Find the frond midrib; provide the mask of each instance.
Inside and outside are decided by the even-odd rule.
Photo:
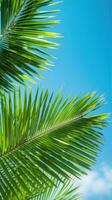
[[[58,129],[63,127],[64,125],[68,125],[72,123],[73,122],[75,123],[76,122],[83,118],[83,115],[80,115],[74,118],[72,118],[56,125],[45,130],[41,130],[38,132],[39,134],[31,138],[26,140],[21,144],[17,146],[10,151],[3,154],[2,153],[0,158],[6,157],[22,147],[23,146],[28,144],[37,139],[41,138],[41,137],[46,135]]]
[[[11,32],[12,31],[15,25],[15,22],[18,15],[20,15],[21,12],[27,0],[24,0],[24,1],[21,5],[17,10],[16,14],[11,18],[8,26],[5,30],[5,33],[2,29],[2,37],[5,38],[6,38],[11,28]],[[13,25],[12,26],[12,24],[13,24]]]

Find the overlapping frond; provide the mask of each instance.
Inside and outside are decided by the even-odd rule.
[[[94,115],[91,116],[91,112],[99,108],[102,104],[102,97],[99,97],[94,94],[88,94],[81,98],[77,97],[71,98],[65,98],[59,92],[55,97],[54,94],[50,94],[48,90],[44,91],[45,90],[39,91],[38,88],[34,98],[32,98],[32,92],[28,95],[26,89],[24,93],[24,103],[22,100],[22,96],[20,88],[18,92],[14,91],[13,98],[10,93],[9,95],[5,95],[1,99],[0,128],[0,198],[1,200],[5,198],[13,199],[20,198],[24,189],[25,195],[29,194],[32,190],[43,186],[43,184],[52,185],[52,179],[56,181],[62,179],[59,177],[67,178],[71,176],[80,177],[81,174],[85,174],[85,169],[90,169],[90,167],[94,162],[102,139],[101,128],[106,125],[105,119],[107,116],[106,114]]]
[[[12,89],[13,85],[12,81],[14,80],[24,85],[26,79],[31,80],[33,75],[40,76],[40,70],[46,70],[51,63],[48,59],[50,55],[46,52],[46,48],[53,48],[58,45],[54,41],[50,41],[46,38],[55,38],[59,37],[59,34],[52,32],[47,29],[58,22],[58,20],[54,20],[51,15],[59,10],[53,10],[51,5],[57,4],[52,0],[2,0],[0,10],[1,8],[1,24],[0,47],[0,87],[7,90]],[[49,5],[48,9],[45,8]]]
[[[26,197],[26,200],[80,200],[80,196],[79,194],[78,187],[76,187],[76,183],[70,180],[68,180],[64,182],[64,185],[62,182],[58,181],[56,181],[55,186],[50,187],[46,187],[41,191],[36,194],[32,195],[28,197]]]

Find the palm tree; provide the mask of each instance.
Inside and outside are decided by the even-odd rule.
[[[102,105],[102,97],[99,97],[94,94],[88,94],[81,98],[76,96],[72,98],[65,98],[59,93],[56,95],[50,94],[48,90],[42,91],[37,90],[35,97],[32,100],[32,90],[28,95],[25,88],[24,97],[22,97],[21,90],[17,91],[16,89],[13,94],[13,99],[10,93],[4,95],[1,99],[0,128],[0,154],[1,152],[0,161],[0,199],[27,199],[32,195],[39,192],[43,188],[50,187],[56,185],[56,181],[62,181],[62,182],[72,176],[79,178],[81,175],[86,173],[85,170],[90,168],[90,166],[94,163],[101,141],[102,135],[100,132],[101,127],[105,126],[106,124],[105,120],[106,114],[94,115],[91,116],[91,112],[94,111]]]
[[[49,20],[51,14],[56,12],[59,10],[41,10],[41,7],[53,5],[58,3],[51,0],[0,0],[1,6],[1,24],[0,47],[0,85],[3,90],[3,94],[0,98],[0,200],[24,200],[29,199],[36,200],[78,200],[76,181],[94,164],[102,139],[101,128],[106,125],[106,114],[95,115],[91,113],[97,109],[103,104],[103,98],[98,96],[94,93],[88,94],[81,98],[77,97],[65,97],[59,92],[56,94],[50,93],[48,89],[42,91],[38,88],[34,97],[32,97],[32,91],[28,92],[26,87],[24,90],[24,95],[20,88],[14,88],[14,84],[13,81],[18,82],[21,84],[26,84],[26,80],[32,80],[33,75],[41,76],[40,70],[45,70],[51,63],[48,59],[51,55],[46,52],[46,49],[53,48],[58,45],[52,41],[49,41],[45,38],[54,38],[59,37],[59,34],[53,32],[49,32],[48,29],[52,25],[59,22],[56,20]],[[70,181],[70,180],[75,178],[75,183]]]

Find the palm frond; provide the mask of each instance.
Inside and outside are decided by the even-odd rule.
[[[13,80],[25,85],[25,80],[33,79],[32,76],[37,74],[37,77],[41,76],[40,70],[44,70],[48,68],[48,66],[52,64],[48,59],[50,55],[46,51],[47,48],[53,48],[58,45],[54,41],[50,41],[46,38],[55,38],[59,37],[59,34],[51,31],[49,33],[48,28],[57,23],[58,23],[58,20],[54,20],[51,15],[57,12],[59,10],[52,10],[52,7],[49,6],[56,3],[52,0],[36,0],[30,1],[32,0],[2,0],[0,10],[1,8],[1,24],[0,47],[0,82],[1,88],[4,88],[6,90],[13,88]],[[41,9],[45,6],[45,10]],[[46,7],[50,8],[50,9],[46,9]]]
[[[26,200],[79,200],[81,199],[79,194],[78,187],[76,187],[76,183],[70,180],[67,180],[63,183],[59,181],[56,181],[55,186],[49,187],[46,186],[41,192],[41,190],[36,194],[32,195],[31,193],[31,197],[26,197]]]
[[[15,199],[22,195],[22,191],[24,190],[26,194],[33,190],[31,188],[37,188],[43,184],[52,185],[52,178],[55,180],[60,180],[60,177],[67,178],[72,175],[79,178],[81,174],[85,174],[85,169],[90,169],[90,167],[94,162],[102,140],[101,128],[106,125],[105,119],[107,116],[106,114],[92,115],[91,117],[91,112],[99,108],[102,104],[102,97],[97,96],[94,94],[88,94],[81,98],[77,97],[71,98],[65,98],[59,93],[55,96],[48,91],[40,91],[38,88],[34,99],[32,96],[32,90],[28,95],[26,89],[25,89],[23,98],[20,88],[18,92],[14,91],[13,96],[6,94],[1,99],[0,128],[0,199],[8,198],[12,200],[12,194]],[[24,102],[22,101],[24,97]]]

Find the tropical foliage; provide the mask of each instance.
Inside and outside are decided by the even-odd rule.
[[[2,95],[0,94],[0,200],[79,200],[78,189],[76,185],[71,179],[76,179],[81,177],[94,163],[99,149],[102,142],[101,128],[107,125],[106,120],[107,114],[95,114],[95,112],[103,103],[103,97],[98,96],[94,93],[88,94],[81,98],[77,96],[73,97],[65,97],[59,92],[55,95],[54,93],[50,93],[48,89],[44,90],[37,89],[34,96],[32,90],[28,91],[26,87],[23,93],[20,87],[15,88],[14,83],[26,84],[27,80],[34,81],[34,75],[41,78],[41,70],[47,70],[52,63],[48,58],[53,57],[46,49],[54,48],[58,45],[52,39],[60,36],[59,34],[49,30],[49,27],[59,22],[50,16],[59,10],[53,10],[51,6],[59,3],[61,1],[45,0],[0,0],[0,22],[1,26],[0,43],[0,92],[2,91]]]
[[[31,196],[30,200],[80,200],[80,197],[78,193],[79,193],[78,188],[79,187],[75,187],[75,185],[73,181],[69,180],[65,180],[65,181],[64,185],[62,182],[58,181],[56,181],[55,185],[57,186],[47,187],[42,191],[38,193],[33,196]]]
[[[32,75],[36,74],[38,78],[40,75],[40,70],[45,70],[48,66],[52,64],[48,59],[49,54],[46,52],[46,48],[53,48],[58,45],[52,41],[47,40],[47,38],[54,38],[59,37],[59,34],[52,32],[47,29],[58,22],[57,20],[52,20],[52,14],[59,10],[53,10],[51,6],[58,3],[52,2],[52,0],[1,0],[1,24],[0,47],[0,82],[1,88],[4,88],[6,90],[13,88],[13,80],[25,85],[25,79],[32,80]],[[50,9],[44,10],[42,8],[48,5]]]
[[[1,99],[0,128],[0,180],[0,199],[22,199],[23,195],[29,196],[35,194],[43,186],[51,187],[57,180],[61,181],[71,176],[80,177],[81,174],[85,174],[85,169],[90,169],[90,165],[94,163],[99,146],[101,142],[102,135],[100,132],[101,127],[106,126],[105,117],[108,116],[104,114],[91,116],[91,112],[94,111],[102,105],[102,97],[99,97],[94,94],[88,94],[81,98],[77,97],[69,98],[65,98],[59,92],[57,95],[49,94],[49,90],[41,91],[37,90],[35,97],[33,99],[31,91],[28,95],[26,89],[25,89],[23,98],[22,96],[20,88],[18,92],[15,90],[12,98],[10,93],[5,95]],[[24,97],[24,103],[22,100]]]

